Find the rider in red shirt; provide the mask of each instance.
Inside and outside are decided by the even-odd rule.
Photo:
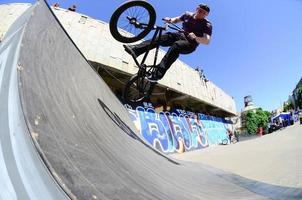
[[[166,54],[158,65],[158,70],[154,73],[147,77],[150,82],[155,82],[162,78],[171,65],[176,61],[180,54],[188,54],[193,52],[197,48],[198,44],[208,45],[211,39],[212,31],[212,24],[206,18],[210,12],[210,8],[206,4],[201,4],[197,6],[195,13],[187,12],[180,16],[172,18],[165,18],[165,21],[173,23],[177,23],[182,22],[182,28],[185,32],[168,32],[162,35],[159,41],[158,37],[150,48],[151,40],[147,40],[139,44],[133,45],[124,45],[125,51],[135,57],[139,56],[148,50],[156,47],[156,44],[158,41],[160,45],[165,47],[170,46],[170,47]]]

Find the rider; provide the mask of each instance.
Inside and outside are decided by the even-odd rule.
[[[124,45],[125,51],[131,55],[135,58],[148,50],[148,48],[152,49],[156,47],[156,44],[158,41],[160,45],[165,47],[170,46],[166,54],[158,65],[157,67],[157,71],[147,77],[148,81],[155,82],[162,78],[171,65],[176,61],[180,54],[188,54],[193,52],[197,48],[198,44],[208,45],[210,41],[212,32],[212,24],[204,17],[207,17],[211,9],[205,4],[201,4],[197,6],[195,13],[190,12],[186,12],[182,15],[177,17],[171,18],[166,17],[164,20],[171,23],[175,23],[182,22],[182,27],[183,31],[175,32],[167,32],[161,36],[160,41],[156,38],[155,42],[151,46],[151,40],[147,40],[139,44],[133,45]]]

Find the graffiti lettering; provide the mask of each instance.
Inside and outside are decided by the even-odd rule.
[[[174,153],[176,152],[181,153],[188,151],[204,148],[221,143],[223,140],[228,139],[227,134],[227,128],[231,125],[221,118],[205,115],[201,113],[196,114],[191,112],[187,112],[183,110],[177,110],[178,114],[173,112],[174,113],[164,112],[156,113],[153,108],[146,108],[139,106],[134,110],[129,106],[126,107],[130,114],[131,118],[146,141],[156,149],[166,153]]]

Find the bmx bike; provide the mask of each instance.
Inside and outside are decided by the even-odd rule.
[[[157,82],[152,82],[148,81],[146,77],[151,74],[156,72],[157,68],[156,66],[159,48],[160,44],[156,40],[157,36],[159,41],[163,31],[165,31],[169,28],[180,32],[184,31],[180,27],[163,19],[165,22],[164,26],[155,26],[156,17],[156,13],[152,5],[145,1],[141,0],[134,0],[132,1],[128,1],[123,4],[116,9],[112,15],[110,21],[109,25],[110,31],[113,37],[118,41],[124,43],[132,43],[142,39],[146,36],[154,29],[154,33],[151,40],[151,43],[148,49],[143,55],[143,59],[139,62],[136,57],[132,56],[136,65],[138,68],[138,72],[131,77],[127,82],[124,88],[123,93],[123,99],[128,103],[140,103],[144,101],[148,100]],[[146,65],[145,62],[153,44],[155,44],[155,53],[152,65]]]

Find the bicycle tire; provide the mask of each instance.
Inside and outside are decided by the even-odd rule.
[[[156,18],[156,14],[155,10],[152,5],[145,1],[137,0],[129,1],[123,4],[115,10],[111,17],[109,24],[110,31],[112,36],[118,41],[124,43],[130,43],[135,42],[142,39],[151,31],[155,24]],[[131,15],[129,17],[142,20],[143,17],[146,17],[146,21],[142,21],[146,26],[143,30],[135,27],[134,25],[129,23],[129,20],[122,14],[127,14]],[[128,21],[127,26],[123,26],[118,23],[124,20]],[[122,30],[127,28],[130,30]],[[139,8],[142,10],[138,12]]]
[[[126,84],[123,93],[123,97],[126,102],[131,104],[132,103],[141,103],[146,100],[148,100],[152,92],[155,85],[155,83],[150,82],[143,77],[141,77],[136,74],[132,76]],[[138,94],[137,96],[134,96],[133,93]]]

